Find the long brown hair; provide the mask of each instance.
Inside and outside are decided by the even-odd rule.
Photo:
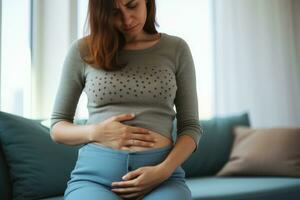
[[[89,0],[88,8],[87,21],[88,23],[89,35],[84,38],[84,44],[85,48],[88,52],[84,52],[85,56],[82,56],[83,60],[94,67],[99,68],[106,70],[117,70],[123,68],[124,64],[118,62],[118,51],[124,47],[125,43],[125,39],[122,33],[116,30],[113,23],[113,9],[116,0]],[[155,0],[146,0],[147,16],[145,24],[143,29],[149,34],[153,34],[157,33],[155,25],[157,24],[155,20],[156,14],[156,7]]]

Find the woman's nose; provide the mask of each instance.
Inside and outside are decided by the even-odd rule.
[[[126,28],[130,28],[132,20],[132,18],[130,14],[128,13],[123,13],[123,23],[125,27]]]

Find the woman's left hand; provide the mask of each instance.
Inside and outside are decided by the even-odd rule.
[[[142,167],[128,173],[124,176],[121,178],[125,181],[117,182],[113,182],[112,185],[113,189],[111,190],[116,193],[123,198],[126,198],[139,197],[143,196],[149,192],[158,185],[167,179],[171,174],[170,170],[167,170],[165,166],[159,165],[155,165],[157,166],[148,166]]]

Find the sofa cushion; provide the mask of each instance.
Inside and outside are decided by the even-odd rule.
[[[250,126],[249,118],[248,117],[248,113],[243,113],[239,114],[231,115],[221,117],[217,116],[208,120],[200,120],[200,124],[203,126],[204,133],[200,140],[198,149],[184,162],[182,166],[186,173],[186,177],[190,177],[207,176],[216,174],[223,166],[229,158],[233,140],[232,132],[234,127],[238,125]]]
[[[62,196],[56,196],[58,197],[53,197],[42,199],[39,200],[63,200],[64,197]]]
[[[300,178],[282,177],[244,177],[204,177],[187,179],[186,182],[192,193],[193,200],[272,200],[298,200],[300,196]]]
[[[234,141],[229,161],[226,164],[217,174],[217,176],[255,175],[264,176],[283,176],[300,177],[300,128],[259,128],[255,129],[241,126],[234,129]]]
[[[70,176],[70,173],[74,166],[77,158],[77,154],[79,146],[69,146],[53,142],[49,134],[49,129],[43,126],[37,121],[2,112],[0,112],[0,139],[9,170],[10,178],[13,189],[13,195],[14,199],[28,200],[45,198],[51,196],[58,195],[56,196],[62,195],[66,187],[67,182]]]
[[[0,199],[3,200],[10,200],[12,195],[11,186],[9,178],[9,173],[8,169],[3,152],[1,142],[0,145]]]

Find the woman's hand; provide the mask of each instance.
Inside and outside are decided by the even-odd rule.
[[[167,179],[171,174],[170,170],[167,169],[161,165],[158,165],[154,166],[148,166],[142,167],[128,173],[124,176],[121,178],[125,181],[117,182],[113,182],[112,185],[113,189],[111,190],[116,193],[123,198],[142,197],[148,193],[161,183]]]
[[[94,143],[99,143],[112,148],[117,149],[127,150],[131,146],[150,147],[154,146],[155,139],[151,134],[150,136],[151,131],[143,128],[130,126],[119,123],[122,121],[129,120],[135,117],[130,114],[123,114],[114,116],[100,123],[94,125],[92,131],[90,135],[90,140]]]

